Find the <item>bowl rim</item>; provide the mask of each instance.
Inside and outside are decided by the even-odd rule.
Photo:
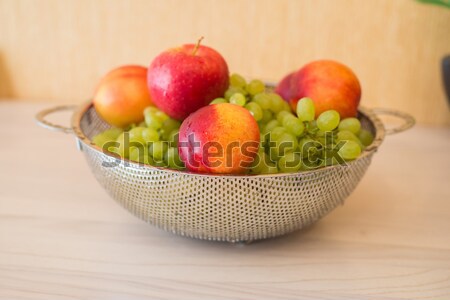
[[[180,175],[230,178],[234,177],[243,179],[244,178],[268,178],[279,177],[306,176],[317,173],[326,172],[333,169],[338,169],[347,168],[360,160],[372,155],[376,152],[383,141],[385,137],[385,127],[381,121],[371,109],[359,106],[358,113],[363,115],[370,120],[375,129],[375,134],[373,142],[367,147],[364,150],[358,158],[342,165],[340,164],[322,167],[316,169],[305,171],[300,171],[292,173],[258,174],[231,174],[209,173],[200,173],[184,170],[178,170],[154,166],[133,161],[126,158],[123,158],[116,154],[105,150],[94,144],[83,132],[81,128],[81,121],[85,113],[95,106],[91,99],[77,107],[72,115],[71,124],[73,131],[80,144],[80,151],[83,147],[87,147],[101,155],[105,155],[109,157],[118,160],[127,166],[133,167],[133,169],[142,168],[149,170],[162,172],[173,173]]]

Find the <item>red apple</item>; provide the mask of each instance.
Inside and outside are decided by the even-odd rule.
[[[145,107],[153,105],[146,84],[147,68],[141,66],[129,65],[117,68],[109,72],[103,77],[98,85],[93,98],[93,104],[98,114],[108,123],[117,127],[124,127],[130,124],[142,122],[144,118],[143,111]]]
[[[247,172],[257,154],[260,140],[260,133],[257,122],[247,109],[237,105],[226,103],[205,106],[192,114],[184,120],[180,128],[179,135],[179,152],[181,160],[184,162],[188,170],[198,172],[207,173],[240,174]]]
[[[290,103],[291,107],[295,111],[298,100],[304,97],[308,97],[312,99],[315,105],[316,117],[321,113],[327,110],[333,109],[339,112],[341,118],[354,117],[357,115],[357,110],[361,96],[361,87],[358,79],[351,69],[340,63],[328,60],[317,60],[306,65],[296,72],[288,75],[279,83],[276,89],[277,93]]]
[[[167,50],[162,53],[155,58],[148,69],[148,86],[153,102],[163,111],[173,118],[180,120],[184,119],[191,113],[208,104],[214,99],[218,97],[223,97],[225,91],[228,87],[229,81],[229,74],[227,64],[221,55],[213,49],[206,46],[190,44],[187,44],[180,47]]]

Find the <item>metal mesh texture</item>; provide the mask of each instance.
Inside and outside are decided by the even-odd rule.
[[[366,171],[371,161],[374,151],[369,152],[345,166],[334,166],[312,171],[287,174],[249,176],[229,176],[203,175],[165,170],[123,161],[115,167],[105,166],[105,163],[115,163],[117,159],[100,151],[84,141],[81,146],[87,160],[96,178],[112,197],[128,210],[143,220],[171,232],[189,237],[219,241],[238,242],[258,240],[282,235],[305,227],[313,223],[341,204],[354,189]],[[85,137],[90,140],[93,136],[109,127],[97,115],[91,106],[79,118],[79,128]],[[369,118],[360,113],[362,127],[375,133],[375,126]]]

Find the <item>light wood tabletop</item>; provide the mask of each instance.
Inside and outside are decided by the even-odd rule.
[[[32,116],[46,105],[0,100],[0,299],[300,299],[450,299],[450,128],[435,128],[418,126],[404,133],[386,137],[362,181],[346,202],[310,228],[282,237],[246,245],[200,241],[177,236],[153,227],[137,219],[113,201],[94,179],[82,154],[77,150],[74,137],[69,134],[51,132],[36,125]]]

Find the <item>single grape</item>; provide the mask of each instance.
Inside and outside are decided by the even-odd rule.
[[[289,114],[283,118],[283,123],[282,121],[283,127],[285,127],[287,131],[293,134],[298,137],[299,136],[303,134],[304,130],[304,124],[299,119],[294,116]]]
[[[210,102],[210,105],[216,104],[227,103],[228,101],[224,98],[218,98],[214,99],[214,100]]]
[[[246,102],[246,98],[243,94],[239,93],[235,93],[230,97],[229,101],[231,104],[235,104],[240,106],[244,106]]]
[[[342,120],[341,121],[338,127],[339,131],[347,130],[355,134],[358,134],[361,128],[361,124],[359,120],[356,118],[346,118]]]
[[[273,113],[269,110],[263,110],[263,118],[262,116],[261,122],[266,123],[270,122],[273,118]]]
[[[260,93],[253,96],[253,101],[260,105],[262,109],[266,110],[270,109],[271,105],[271,101],[269,96],[265,93]]]
[[[284,111],[288,111],[286,112],[292,113],[292,111],[291,107],[289,103],[285,101],[283,101],[282,110]]]
[[[315,117],[315,108],[314,103],[311,98],[304,97],[297,102],[297,106],[296,110],[298,118],[303,122],[304,121],[313,121]]]
[[[244,107],[252,114],[256,121],[260,121],[263,117],[263,111],[261,107],[256,103],[254,102],[250,102]]]
[[[361,129],[358,135],[358,137],[362,144],[366,147],[370,145],[373,141],[374,137],[372,133],[371,132],[364,129]]]
[[[167,150],[168,146],[168,142],[158,141],[150,144],[149,151],[150,155],[154,158],[155,161],[162,161],[164,157],[164,154]]]
[[[352,132],[348,130],[342,130],[337,133],[337,141],[350,141],[360,142],[357,136]]]
[[[226,91],[224,95],[224,98],[229,101],[232,96],[237,93],[239,93],[243,95],[247,95],[247,94],[246,90],[242,88],[230,86]]]
[[[278,127],[279,127],[280,124],[279,123],[276,119],[272,119],[274,120],[269,121],[264,128],[264,130],[262,131],[264,134],[270,132],[273,128]]]
[[[240,75],[236,73],[233,73],[230,77],[230,82],[231,86],[243,88],[245,88],[247,83],[245,79]]]
[[[143,140],[142,132],[146,129],[148,129],[149,128],[141,127],[136,127],[128,131],[130,142],[132,141],[137,142],[144,144],[145,142],[144,138]]]
[[[144,141],[148,143],[151,142],[159,141],[160,138],[158,133],[155,129],[149,128],[144,128],[146,129],[142,130],[141,135]]]
[[[283,110],[284,104],[285,101],[279,95],[275,93],[269,93],[267,94],[269,97],[271,102],[270,109],[273,111],[271,112],[277,113]]]
[[[279,159],[278,164],[278,168],[281,172],[286,173],[291,173],[299,171],[301,167],[302,163],[301,156],[297,153],[290,152],[288,153]]]
[[[184,164],[183,163],[180,159],[178,151],[178,148],[169,148],[165,154],[165,155],[164,159],[170,168],[177,169],[182,169],[184,168]]]
[[[259,80],[252,80],[247,84],[246,89],[250,95],[256,95],[256,94],[264,92],[265,88],[265,86],[263,82]]]
[[[277,127],[272,128],[269,133],[270,135],[270,139],[273,140],[277,140],[282,134],[286,133],[286,129],[285,128],[280,126],[275,126]]]
[[[337,111],[333,110],[329,110],[320,114],[318,118],[317,119],[317,125],[320,130],[324,132],[333,130],[339,125],[340,117],[339,113]]]
[[[352,160],[357,158],[361,153],[361,148],[357,142],[351,140],[347,141],[346,141],[344,145],[338,150],[338,154],[345,160]]]
[[[294,115],[289,112],[283,110],[278,113],[277,113],[276,117],[278,122],[281,124],[283,124],[284,119],[289,116],[294,117],[295,117]]]
[[[165,120],[162,125],[162,131],[164,138],[165,139],[167,140],[168,139],[170,134],[173,130],[177,129],[181,126],[181,122],[171,118],[169,118]]]
[[[152,128],[156,130],[160,129],[162,126],[162,122],[155,112],[150,112],[152,113],[145,114],[145,122],[147,126],[147,127]]]

